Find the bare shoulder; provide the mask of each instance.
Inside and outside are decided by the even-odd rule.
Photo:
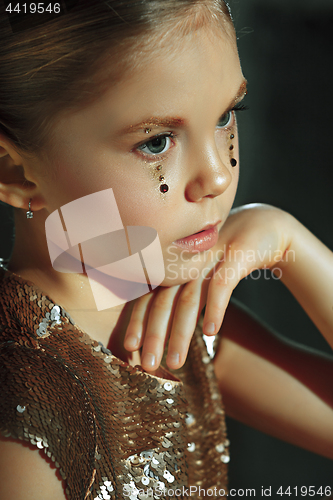
[[[15,498],[17,500],[66,500],[62,481],[57,476],[57,469],[53,468],[41,455],[39,451],[26,443],[8,438],[0,437],[0,498],[4,500]]]

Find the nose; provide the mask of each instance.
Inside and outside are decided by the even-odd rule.
[[[214,142],[210,147],[206,147],[199,152],[197,147],[189,159],[189,165],[190,177],[186,185],[185,194],[187,201],[193,202],[197,202],[204,198],[215,198],[224,192],[232,182],[232,175],[220,155]]]

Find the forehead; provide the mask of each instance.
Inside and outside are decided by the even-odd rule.
[[[126,71],[130,72],[134,70],[139,70],[141,65],[149,63],[152,60],[162,56],[171,60],[175,59],[185,52],[192,48],[196,47],[196,51],[200,49],[200,45],[196,44],[198,39],[208,41],[214,44],[221,42],[233,48],[235,53],[237,53],[236,35],[232,23],[226,20],[220,21],[216,20],[204,23],[200,28],[190,29],[182,29],[178,22],[171,28],[166,28],[154,31],[140,41],[137,47],[134,46],[132,52],[130,49],[124,59]],[[128,59],[129,64],[125,64]]]
[[[197,4],[186,13],[176,18],[168,18],[153,29],[145,30],[138,36],[128,38],[117,46],[103,52],[97,60],[92,73],[94,82],[101,92],[105,91],[109,86],[131,76],[144,65],[161,56],[171,59],[178,56],[183,50],[187,50],[188,44],[205,33],[205,37],[214,43],[219,39],[223,39],[231,45],[237,54],[236,34],[231,20],[223,12],[213,13],[204,2]]]
[[[152,39],[150,48],[139,52],[136,58],[136,63],[128,68],[123,74],[121,80],[109,88],[109,95],[124,92],[134,93],[139,91],[145,95],[153,89],[158,93],[158,89],[163,89],[167,86],[175,92],[181,92],[206,80],[212,79],[224,81],[224,87],[227,80],[230,82],[242,74],[238,54],[235,36],[220,29],[204,27],[185,36],[174,38],[168,33],[166,37],[155,44]],[[146,87],[147,93],[143,92]]]
[[[105,92],[110,94],[128,90],[130,86],[139,86],[141,81],[146,80],[146,87],[161,84],[161,78],[171,81],[173,76],[172,72],[176,69],[178,73],[193,72],[197,69],[198,76],[201,72],[200,68],[206,61],[211,68],[218,68],[222,65],[229,66],[231,62],[240,69],[235,33],[232,25],[229,21],[225,26],[212,24],[206,25],[201,28],[182,35],[178,32],[176,37],[174,30],[168,30],[164,33],[158,32],[155,36],[151,35],[144,45],[139,45],[128,51],[128,54],[123,57],[119,54],[121,67],[116,66],[113,55],[104,61],[103,70],[104,75],[110,74],[111,78],[105,80],[105,86],[100,95]],[[177,78],[175,74],[173,86],[177,84]],[[207,78],[211,75],[207,74]]]
[[[188,119],[200,120],[199,116],[222,113],[236,96],[243,81],[235,39],[222,31],[216,32],[203,28],[176,40],[168,36],[158,47],[154,46],[149,54],[139,53],[135,67],[124,73],[119,80],[106,88],[105,92],[101,93],[96,101],[70,116],[66,123],[62,123],[63,132],[70,127],[77,133],[89,123],[89,128],[107,138],[115,131],[122,131],[150,116],[177,116]]]

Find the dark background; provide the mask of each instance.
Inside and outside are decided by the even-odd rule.
[[[275,205],[293,214],[329,247],[333,249],[332,211],[333,163],[332,159],[333,85],[333,0],[233,0],[231,4],[239,40],[239,48],[244,74],[249,82],[249,92],[246,102],[251,110],[239,114],[241,154],[241,179],[235,205],[258,202]],[[255,488],[259,498],[261,486],[272,487],[272,498],[282,499],[276,492],[281,485],[284,490],[289,486],[333,486],[333,462],[264,435],[228,418],[229,437],[231,441],[230,488]],[[289,292],[275,279],[244,280],[236,289],[235,296],[249,307],[270,326],[288,338],[328,353],[333,352]],[[9,257],[11,248],[12,228],[9,210],[0,205],[0,257]],[[288,498],[299,498],[300,493],[294,493]]]
[[[246,102],[250,109],[238,115],[240,138],[241,168],[240,183],[235,205],[256,202],[272,204],[290,212],[333,250],[332,209],[333,167],[332,151],[333,137],[333,99],[332,95],[333,67],[333,0],[234,0],[231,5],[237,32],[240,56],[249,91]],[[275,439],[228,419],[228,425],[231,444],[230,488],[255,488],[259,498],[262,485],[272,486],[272,498],[282,499],[276,492],[281,485],[284,490],[289,486],[333,486],[333,462]],[[332,350],[286,288],[278,280],[244,279],[233,294],[275,330],[290,339],[331,354]],[[289,498],[298,498],[294,492]]]

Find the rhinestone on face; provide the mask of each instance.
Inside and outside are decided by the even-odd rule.
[[[230,137],[230,139],[234,139],[235,135],[233,134],[231,134]]]
[[[24,412],[26,408],[25,406],[17,405],[16,409],[19,413],[23,413]]]
[[[168,185],[164,184],[163,183],[160,187],[160,191],[163,193],[166,193],[169,189]]]

